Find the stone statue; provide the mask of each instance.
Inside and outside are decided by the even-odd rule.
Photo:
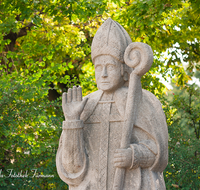
[[[163,175],[163,171],[167,165],[168,159],[168,132],[165,115],[164,115],[161,104],[157,98],[150,92],[142,89],[140,79],[150,68],[153,61],[153,54],[151,48],[147,44],[135,42],[133,44],[128,34],[122,26],[118,23],[109,18],[98,30],[93,40],[91,49],[93,62],[95,67],[95,74],[97,85],[99,90],[90,94],[82,99],[82,91],[81,87],[74,87],[68,90],[68,93],[63,93],[62,102],[62,106],[65,118],[63,122],[63,126],[56,158],[57,171],[61,179],[68,184],[70,190],[162,190],[166,189]]]

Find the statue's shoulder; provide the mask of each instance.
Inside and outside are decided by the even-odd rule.
[[[166,119],[162,106],[161,102],[158,99],[154,94],[148,91],[143,89],[142,92],[144,93],[142,93],[143,95],[142,100],[142,104],[140,108],[141,108],[140,111],[141,115],[143,113],[145,115],[149,115],[147,116],[154,117],[152,116],[157,115],[157,119],[165,121]]]
[[[149,91],[148,91],[144,89],[142,89],[143,99],[143,103],[147,103],[147,102],[151,104],[154,104],[157,108],[157,106],[161,107],[160,106],[162,107],[161,103],[155,95]]]
[[[147,104],[152,103],[158,105],[162,106],[161,105],[161,103],[160,102],[154,94],[149,91],[148,91],[144,89],[142,89],[142,102]],[[114,96],[117,100],[118,101],[121,103],[126,104],[128,93],[128,87],[123,87],[117,90],[116,91],[114,95]]]
[[[84,98],[93,99],[95,99],[102,95],[103,91],[102,93],[102,90],[98,90],[96,91],[91,93],[85,96]]]
[[[88,118],[93,112],[95,108],[103,93],[103,91],[99,90],[98,90],[94,92],[84,97],[84,98],[88,98],[87,102],[81,115],[81,120],[86,121]]]

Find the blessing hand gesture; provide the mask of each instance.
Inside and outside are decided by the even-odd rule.
[[[82,88],[80,87],[73,86],[73,89],[69,88],[68,91],[68,93],[64,92],[62,96],[62,107],[65,118],[65,120],[71,121],[74,120],[80,120],[80,116],[85,106],[88,99],[89,98],[84,98],[82,101]]]

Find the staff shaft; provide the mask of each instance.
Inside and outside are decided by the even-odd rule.
[[[129,88],[127,100],[126,104],[125,119],[123,127],[123,131],[122,135],[121,146],[122,149],[126,149],[130,145],[131,137],[134,125],[136,120],[138,107],[142,96],[141,77],[134,73],[134,71],[133,71],[130,76]],[[122,190],[124,185],[125,169],[126,168],[116,168],[115,176],[114,179],[113,190]]]

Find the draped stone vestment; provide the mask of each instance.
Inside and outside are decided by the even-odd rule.
[[[112,190],[114,175],[116,169],[114,166],[114,154],[115,150],[120,148],[120,144],[123,127],[123,121],[126,103],[128,89],[126,87],[122,87],[113,93],[113,94],[109,100],[103,100],[103,91],[99,90],[93,93],[88,96],[88,101],[81,116],[81,120],[83,120],[83,128],[73,128],[66,132],[66,141],[78,151],[72,155],[68,155],[67,159],[70,161],[74,159],[79,161],[81,167],[78,171],[73,173],[73,169],[68,172],[62,165],[62,158],[61,153],[65,148],[62,139],[64,133],[62,133],[57,154],[56,162],[58,174],[62,180],[68,184],[70,190]],[[143,89],[135,126],[134,127],[130,147],[133,153],[132,158],[132,166],[126,169],[124,188],[124,190],[150,190],[165,189],[165,185],[162,171],[163,171],[167,164],[168,158],[168,136],[165,116],[160,103],[154,95]],[[67,125],[67,122],[62,125]]]

